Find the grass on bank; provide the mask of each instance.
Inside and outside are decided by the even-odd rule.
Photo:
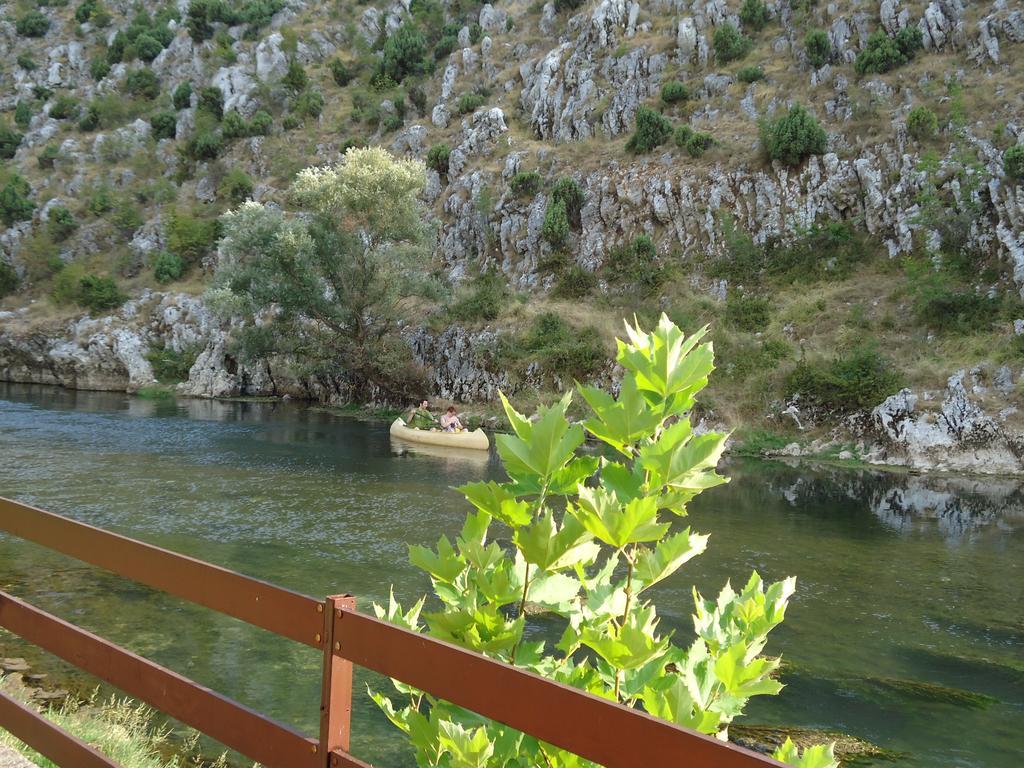
[[[202,759],[198,748],[199,733],[192,731],[182,742],[172,741],[172,730],[156,723],[153,710],[128,698],[113,697],[104,701],[98,701],[98,690],[89,701],[81,703],[68,699],[64,705],[39,710],[51,721],[64,730],[92,746],[124,768],[179,768],[186,765],[225,768],[227,764],[226,752],[212,762]],[[12,747],[41,768],[57,768],[57,766],[4,730],[0,729],[0,744]],[[0,690],[25,704],[32,704],[29,690],[12,676],[0,677]]]

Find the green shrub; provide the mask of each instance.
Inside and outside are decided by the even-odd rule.
[[[879,352],[876,344],[867,342],[830,361],[809,362],[802,359],[786,380],[787,395],[798,394],[806,401],[819,406],[845,411],[874,407],[899,389],[900,378],[890,361]]]
[[[87,22],[91,19],[97,8],[97,0],[83,0],[77,7],[74,16],[75,20],[80,24],[83,24]]]
[[[582,379],[592,375],[606,364],[608,357],[596,330],[590,327],[574,328],[554,312],[545,312],[536,317],[527,333],[514,344],[513,356],[525,355],[537,361],[547,375]]]
[[[86,274],[79,281],[76,302],[88,309],[90,312],[97,313],[117,308],[127,300],[127,296],[121,292],[116,283],[111,277]]]
[[[769,20],[769,12],[765,3],[760,0],[743,0],[739,14],[740,19],[745,29],[750,29],[756,31],[762,30],[767,24]]]
[[[94,81],[99,82],[105,78],[110,73],[111,65],[103,58],[98,57],[92,59],[90,63],[90,75]]]
[[[250,131],[250,126],[238,111],[233,109],[226,113],[223,119],[221,130],[223,139],[228,140],[245,137],[249,135]]]
[[[176,211],[170,215],[168,227],[168,251],[180,257],[186,266],[197,264],[209,253],[216,242],[219,232],[218,222],[214,220],[205,220],[189,214]]]
[[[340,58],[335,58],[330,61],[329,66],[332,76],[336,84],[340,87],[345,87],[351,82],[353,75],[348,66]]]
[[[855,69],[858,74],[884,73],[904,64],[908,61],[908,57],[893,38],[889,37],[882,31],[875,31],[869,36],[865,48],[858,53],[855,62]]]
[[[808,60],[815,69],[821,68],[830,60],[832,53],[832,48],[830,38],[824,30],[816,29],[807,33],[804,42],[805,50]]]
[[[658,112],[646,106],[640,105],[636,112],[636,125],[634,133],[627,142],[626,149],[635,153],[643,153],[648,152],[664,143],[672,134],[672,126],[668,119]]]
[[[1024,144],[1018,144],[1006,150],[1003,157],[1003,169],[1006,176],[1013,179],[1024,179]]]
[[[318,118],[321,114],[325,103],[323,95],[318,90],[306,90],[295,99],[292,105],[292,109],[297,115],[314,119]],[[400,116],[398,119],[398,126],[400,127],[402,123]],[[397,117],[397,115],[393,115],[390,117]],[[390,130],[394,130],[393,126]]]
[[[20,175],[14,174],[9,177],[0,189],[0,221],[9,226],[17,222],[29,219],[35,209],[35,205],[30,199],[31,189],[26,181]]]
[[[414,22],[407,21],[400,26],[396,33],[388,37],[383,48],[382,72],[388,76],[396,83],[401,83],[406,76],[420,74],[425,71],[424,59],[427,52],[427,41],[423,34]]]
[[[474,112],[482,106],[485,102],[485,98],[481,95],[474,92],[465,92],[459,98],[457,104],[457,109],[460,114],[468,114]]]
[[[17,103],[14,114],[15,125],[23,129],[29,127],[33,113],[31,104],[27,101],[19,100]],[[3,129],[0,125],[0,134]]]
[[[156,75],[151,69],[146,67],[130,71],[125,80],[124,89],[131,95],[149,100],[155,99],[159,94],[159,81]]]
[[[559,199],[554,199],[549,202],[542,226],[541,235],[553,248],[560,249],[565,245],[569,235],[569,224],[566,205],[564,201]]]
[[[187,8],[186,27],[193,40],[197,42],[202,42],[209,39],[213,36],[213,26],[215,14],[215,6],[218,0],[192,0]]]
[[[721,65],[747,56],[753,45],[751,40],[740,32],[731,22],[727,22],[716,28],[713,37],[713,45],[715,52],[716,59]]]
[[[176,113],[169,111],[161,111],[153,114],[150,118],[150,122],[153,138],[157,140],[166,139],[174,139],[176,135],[177,118]]]
[[[440,60],[445,58],[458,48],[458,40],[456,34],[448,34],[441,37],[434,46],[433,55],[435,60]]]
[[[145,62],[152,62],[163,50],[163,44],[149,34],[140,34],[135,41],[135,50],[138,58]]]
[[[582,6],[584,0],[555,0],[555,10],[559,13],[566,10],[574,10]]]
[[[47,231],[54,242],[61,242],[67,239],[74,232],[77,227],[77,223],[74,218],[69,209],[63,206],[55,206],[50,208],[47,214]]]
[[[687,153],[694,158],[699,158],[709,149],[715,145],[715,139],[709,134],[701,132],[692,132],[686,141],[685,146]]]
[[[40,168],[49,169],[53,168],[60,155],[59,148],[55,145],[50,144],[45,147],[38,156],[37,161]]]
[[[35,99],[45,102],[53,96],[53,91],[45,85],[36,84],[32,86],[32,92]]]
[[[307,88],[309,84],[309,78],[300,62],[293,57],[290,61],[286,72],[282,79],[282,83],[291,91],[296,94],[301,92]]]
[[[191,83],[186,81],[179,84],[173,93],[172,100],[173,107],[178,110],[186,109],[190,107],[192,92],[192,88]]]
[[[16,60],[17,65],[23,69],[30,72],[37,69],[37,64],[31,56],[26,54],[19,54]]]
[[[508,290],[504,278],[500,273],[488,272],[477,278],[472,285],[472,290],[466,295],[459,299],[448,308],[447,313],[452,319],[465,322],[492,321],[498,318],[508,299]]]
[[[938,129],[938,119],[935,113],[927,107],[921,106],[916,106],[909,113],[907,119],[907,128],[908,132],[911,136],[919,141],[923,141],[934,137]]]
[[[172,282],[180,278],[184,271],[184,264],[180,256],[171,253],[167,251],[162,251],[157,254],[153,264],[154,277],[158,283],[163,284]]]
[[[810,155],[819,155],[825,153],[827,146],[827,134],[814,117],[801,104],[794,104],[786,115],[766,125],[762,137],[763,146],[768,157],[773,160],[779,160],[789,165],[797,164]]]
[[[37,10],[33,10],[25,13],[18,17],[15,23],[15,30],[18,35],[24,37],[36,38],[44,36],[50,27],[50,21],[44,14]]]
[[[76,118],[78,111],[78,100],[69,94],[61,94],[53,103],[50,108],[48,113],[51,118],[59,120]]]
[[[571,177],[560,177],[552,187],[552,199],[561,201],[565,203],[567,216],[571,225],[576,227],[580,226],[581,211],[585,198],[585,194],[579,183]]]
[[[251,197],[254,187],[253,179],[240,168],[232,168],[223,178],[218,188],[218,194],[236,205]]]
[[[297,128],[302,124],[298,116],[294,114],[286,114],[282,120],[282,128],[286,131],[293,130]]]
[[[23,135],[9,126],[5,122],[0,122],[0,159],[9,159],[13,158],[23,139]]]
[[[725,320],[732,326],[740,330],[748,332],[760,332],[765,330],[770,320],[771,314],[771,304],[767,298],[748,294],[739,294],[731,292],[726,303]]]
[[[220,88],[215,86],[202,87],[198,92],[197,105],[197,109],[211,115],[219,122],[223,117],[224,101],[223,93]]]
[[[688,125],[684,124],[679,126],[675,129],[673,138],[676,145],[681,148],[685,148],[687,143],[694,132],[692,128]]]
[[[78,124],[79,131],[90,132],[94,131],[99,127],[101,120],[100,112],[95,104],[89,104],[86,108]]]
[[[577,264],[574,264],[560,275],[553,291],[554,296],[575,299],[583,298],[591,294],[597,284],[597,277],[592,272]]]
[[[765,73],[761,67],[756,65],[752,65],[743,67],[737,71],[736,77],[738,81],[748,84],[763,80],[765,77]]]
[[[12,294],[18,289],[20,282],[18,275],[13,266],[5,261],[0,260],[0,299]]]
[[[98,6],[92,17],[92,24],[99,29],[104,29],[110,26],[113,19],[112,14],[103,6]]]
[[[143,221],[141,213],[134,203],[132,197],[124,196],[113,200],[113,205],[109,219],[114,228],[123,238],[128,239],[142,225]]]
[[[253,116],[249,124],[250,134],[256,136],[265,136],[270,135],[273,124],[273,119],[270,113],[264,110],[258,110]]]
[[[969,334],[990,329],[1000,317],[1001,300],[969,288],[962,288],[955,284],[947,271],[936,271],[930,260],[908,261],[907,272],[909,291],[913,299],[914,317],[919,324],[931,330],[941,333]]]
[[[176,351],[169,347],[152,347],[145,355],[152,367],[155,378],[162,384],[173,384],[185,381],[189,378],[189,373],[197,358],[200,350],[197,346]]]
[[[800,236],[787,245],[774,247],[766,255],[764,261],[767,274],[791,282],[811,282],[827,279],[844,279],[857,269],[863,268],[876,255],[869,246],[869,240],[846,222],[830,222],[824,225],[815,224]]]
[[[686,85],[678,81],[671,81],[666,83],[662,86],[660,94],[662,102],[666,104],[674,104],[688,100],[691,97],[690,92]]]
[[[87,200],[87,209],[93,216],[100,216],[112,210],[115,204],[113,194],[110,188],[105,185],[101,185],[93,189]]]
[[[216,159],[222,150],[223,144],[222,139],[219,134],[211,131],[203,131],[192,136],[186,144],[186,153],[189,158],[196,161],[207,161]]]
[[[440,143],[432,146],[428,151],[426,157],[426,165],[440,174],[448,174],[451,149],[449,145],[445,143]]]
[[[639,289],[647,295],[662,286],[668,278],[668,271],[666,267],[658,263],[656,249],[653,241],[648,235],[641,235],[634,238],[632,242],[626,246],[612,249],[609,253],[608,267],[611,279],[618,283]]]
[[[532,197],[537,194],[541,187],[542,181],[540,174],[536,171],[527,171],[517,173],[509,180],[509,187],[512,193],[519,197]]]
[[[917,53],[923,48],[923,34],[919,27],[915,26],[909,26],[899,30],[895,37],[895,42],[900,51],[908,61],[914,58]]]

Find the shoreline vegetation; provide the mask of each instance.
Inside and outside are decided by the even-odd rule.
[[[19,673],[0,675],[0,691],[23,703],[34,707],[62,729],[91,745],[124,768],[182,768],[187,765],[197,768],[225,768],[229,765],[226,751],[212,760],[203,755],[199,743],[200,733],[186,728],[180,732],[160,723],[157,713],[146,705],[128,698],[114,695],[101,700],[98,687],[83,701],[69,694],[61,704],[40,705],[34,691]],[[0,747],[10,747],[34,764],[43,768],[58,768],[53,763],[4,730],[0,728]]]

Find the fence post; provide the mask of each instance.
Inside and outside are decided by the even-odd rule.
[[[341,648],[333,635],[335,622],[343,610],[355,610],[355,598],[350,595],[327,596],[324,603],[323,658],[322,691],[320,714],[320,736],[319,740],[321,765],[331,766],[331,751],[339,749],[348,753],[350,742],[353,672],[353,664],[335,652]]]

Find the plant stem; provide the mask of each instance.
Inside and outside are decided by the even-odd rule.
[[[519,605],[518,616],[524,616],[530,582],[530,565],[527,561],[525,565],[523,594]],[[536,503],[537,514],[533,515],[534,521],[539,513],[543,512],[545,502],[549,484],[545,483],[541,490]],[[515,665],[515,656],[522,639],[522,634],[512,648],[509,661],[510,664]],[[525,619],[524,621],[524,634],[525,632]]]

